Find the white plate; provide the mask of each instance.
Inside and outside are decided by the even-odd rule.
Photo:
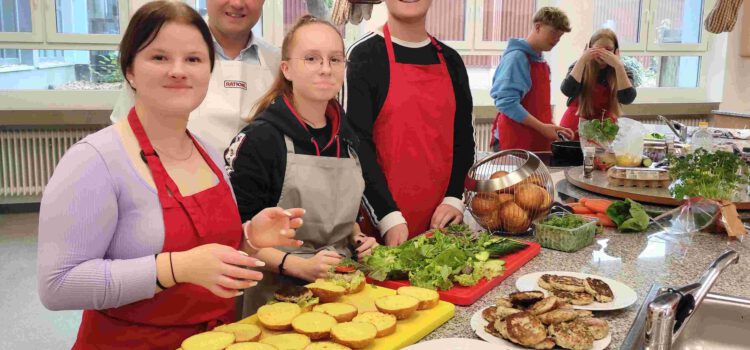
[[[444,339],[436,339],[418,343],[402,349],[405,350],[437,350],[435,349],[444,350],[497,350],[497,347],[487,342],[474,339],[462,338],[446,338]]]
[[[526,274],[517,279],[516,284],[516,288],[520,291],[525,291],[538,290],[544,292],[546,296],[550,294],[548,291],[540,287],[537,282],[540,277],[544,274],[558,275],[563,276],[570,276],[583,279],[589,277],[599,279],[603,281],[609,285],[614,295],[613,301],[606,303],[594,302],[588,305],[572,305],[573,308],[583,310],[600,311],[615,310],[625,308],[633,304],[637,301],[638,297],[635,291],[626,285],[618,281],[604,277],[589,274],[563,271],[545,271]]]
[[[522,350],[529,349],[510,342],[504,339],[495,336],[486,332],[485,327],[488,323],[482,316],[482,310],[479,310],[471,317],[470,324],[475,333],[481,338],[490,343],[495,344],[494,349],[499,350]],[[604,339],[593,341],[593,347],[589,350],[602,350],[607,348],[611,341],[611,331]]]

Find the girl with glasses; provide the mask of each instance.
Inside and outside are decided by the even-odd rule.
[[[284,284],[303,284],[323,277],[345,257],[367,255],[376,243],[374,239],[360,236],[355,221],[365,185],[355,149],[355,138],[344,119],[341,107],[335,98],[343,85],[346,65],[343,40],[336,28],[327,22],[308,15],[299,19],[284,39],[282,46],[282,61],[273,86],[257,104],[251,123],[239,133],[224,155],[242,218],[249,218],[267,206],[292,206],[306,209],[303,228],[297,231],[296,238],[305,241],[302,247],[294,248],[262,249],[256,256],[265,263],[268,273],[256,288],[249,289],[245,299],[244,315],[251,314],[268,300]]]

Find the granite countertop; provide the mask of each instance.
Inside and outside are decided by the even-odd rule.
[[[456,306],[455,317],[427,336],[423,340],[454,337],[477,338],[468,323],[474,313],[494,304],[497,298],[516,291],[515,283],[518,278],[528,273],[559,270],[594,274],[618,280],[633,288],[640,298],[634,305],[622,310],[603,312],[596,312],[596,316],[603,318],[610,322],[612,341],[608,349],[618,349],[623,341],[645,296],[654,282],[670,286],[681,286],[697,280],[713,259],[729,248],[737,250],[741,256],[740,264],[729,267],[719,278],[711,292],[750,298],[750,270],[743,266],[750,255],[750,242],[728,241],[725,235],[706,234],[702,233],[678,236],[655,232],[638,234],[622,234],[609,231],[596,237],[595,243],[573,254],[542,248],[540,254],[471,306],[467,307]],[[523,237],[532,241],[534,237]]]
[[[516,291],[515,283],[518,278],[528,273],[559,270],[594,274],[618,280],[633,288],[638,295],[638,301],[626,309],[604,312],[596,312],[596,316],[603,318],[610,322],[612,341],[608,349],[619,349],[645,297],[653,283],[669,286],[681,286],[697,280],[712,261],[728,248],[736,250],[741,256],[740,263],[729,267],[719,278],[711,292],[750,298],[750,270],[744,266],[750,257],[750,238],[743,242],[729,241],[725,235],[699,233],[688,235],[672,235],[654,229],[646,233],[634,234],[621,234],[609,229],[597,237],[593,244],[577,252],[568,253],[542,248],[540,254],[472,305],[468,307],[456,306],[455,317],[422,339],[427,340],[453,337],[478,339],[468,323],[474,313],[494,304],[497,298]],[[521,239],[534,241],[534,236],[526,236]],[[561,174],[557,172],[552,177],[559,179]]]

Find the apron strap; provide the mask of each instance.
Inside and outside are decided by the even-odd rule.
[[[387,52],[389,59],[389,63],[392,64],[396,62],[395,57],[395,52],[393,46],[392,38],[387,22],[383,28],[384,40],[385,38]],[[442,47],[432,35],[428,34],[431,44],[436,48],[438,55],[439,60],[441,65],[445,63]]]
[[[295,153],[293,141],[288,135],[284,135],[284,138],[288,154],[293,154]]]

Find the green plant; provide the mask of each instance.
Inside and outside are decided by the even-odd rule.
[[[639,87],[643,82],[645,78],[645,71],[641,63],[636,59],[632,57],[628,56],[622,56],[621,59],[625,67],[626,71],[631,72],[633,76],[633,83],[634,87]]]
[[[582,139],[587,139],[597,144],[602,148],[606,148],[602,145],[612,142],[616,137],[620,127],[609,119],[599,120],[594,119],[582,124],[579,132]]]
[[[119,64],[119,60],[118,53],[114,51],[110,51],[105,55],[98,55],[96,67],[93,72],[96,77],[97,82],[104,83],[111,83],[122,82],[124,79]]]
[[[669,161],[671,165],[669,173],[674,181],[669,189],[674,198],[682,199],[688,197],[700,197],[718,200],[731,200],[738,186],[750,184],[750,167],[738,156],[733,153],[722,151],[711,153],[701,148],[693,153],[681,158],[670,156]]]

